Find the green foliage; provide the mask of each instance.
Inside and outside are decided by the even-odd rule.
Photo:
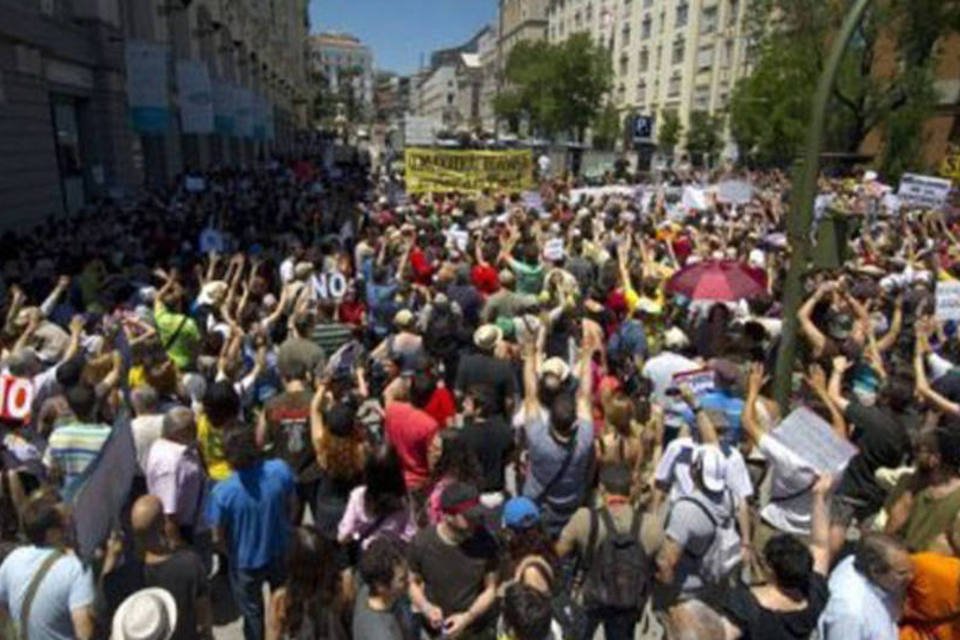
[[[675,148],[679,142],[683,131],[682,124],[678,115],[675,111],[665,111],[661,114],[659,123],[657,125],[657,146],[659,151],[665,155],[672,156]]]
[[[870,132],[878,129],[899,138],[894,141],[901,164],[905,160],[904,151],[915,157],[921,142],[907,140],[912,125],[917,136],[920,124],[931,112],[932,75],[927,72],[935,60],[937,39],[960,22],[959,0],[877,0],[864,18],[842,60],[828,113],[825,150],[856,153]],[[811,98],[835,34],[849,3],[818,0],[754,0],[748,30],[759,49],[751,76],[739,80],[731,97],[731,130],[743,153],[760,165],[785,165],[797,157],[805,138]],[[888,66],[891,44],[898,63],[893,73],[883,73],[883,67]],[[884,158],[881,163],[895,169],[893,158]]]
[[[521,121],[528,121],[532,132],[551,137],[567,131],[581,140],[584,130],[597,118],[604,96],[611,88],[613,73],[609,53],[602,47],[593,43],[587,34],[578,34],[559,44],[550,44],[544,41],[523,41],[512,49],[506,63],[504,75],[509,87],[499,95],[494,105],[495,111],[515,132]]]
[[[722,148],[722,140],[720,134],[723,127],[723,118],[704,111],[693,111],[690,115],[686,146],[687,151],[695,165],[707,164],[710,159],[719,154]]]
[[[623,137],[623,124],[618,110],[612,103],[608,103],[597,115],[591,127],[593,135],[593,145],[595,149],[608,150],[612,150],[618,140]]]

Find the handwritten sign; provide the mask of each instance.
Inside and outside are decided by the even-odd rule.
[[[810,467],[818,471],[838,474],[844,469],[849,461],[857,452],[856,448],[848,442],[838,437],[827,422],[807,407],[800,407],[791,412],[769,435],[792,451]]]
[[[898,195],[901,203],[908,208],[939,209],[945,205],[951,188],[951,181],[947,179],[910,173],[905,173],[901,179]]]
[[[29,420],[34,398],[34,390],[31,380],[3,374],[0,378],[0,417],[24,422]]]
[[[747,204],[752,200],[753,194],[753,187],[748,183],[743,181],[730,180],[721,182],[717,186],[717,197],[720,202],[735,204]]]
[[[564,244],[562,238],[551,238],[544,244],[543,255],[546,260],[553,261],[563,260],[564,254]]]
[[[936,302],[935,313],[937,318],[942,321],[956,321],[960,320],[960,282],[954,281],[937,283],[936,290]]]

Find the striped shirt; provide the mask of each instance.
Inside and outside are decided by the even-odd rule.
[[[328,324],[318,324],[314,329],[312,337],[314,342],[322,349],[326,357],[329,358],[341,347],[352,339],[354,326],[342,323],[330,323]]]
[[[81,475],[96,458],[111,433],[111,427],[107,425],[75,423],[57,427],[50,436],[43,460],[46,467],[58,469],[64,479],[64,486],[68,486]]]

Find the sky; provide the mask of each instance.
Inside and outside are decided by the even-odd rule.
[[[375,68],[407,74],[418,70],[422,53],[428,63],[430,51],[457,45],[467,40],[484,25],[492,23],[496,14],[497,0],[311,0],[309,9],[311,32],[330,31],[349,32],[372,48]]]

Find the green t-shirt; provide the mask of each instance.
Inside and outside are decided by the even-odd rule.
[[[200,341],[200,332],[194,320],[188,316],[171,311],[161,302],[157,300],[154,311],[154,320],[157,327],[159,339],[166,349],[167,354],[180,369],[188,368],[191,364]]]
[[[518,260],[512,259],[508,262],[510,267],[515,273],[517,278],[517,292],[534,295],[539,294],[542,288],[544,271],[543,266],[539,264],[532,266]]]

